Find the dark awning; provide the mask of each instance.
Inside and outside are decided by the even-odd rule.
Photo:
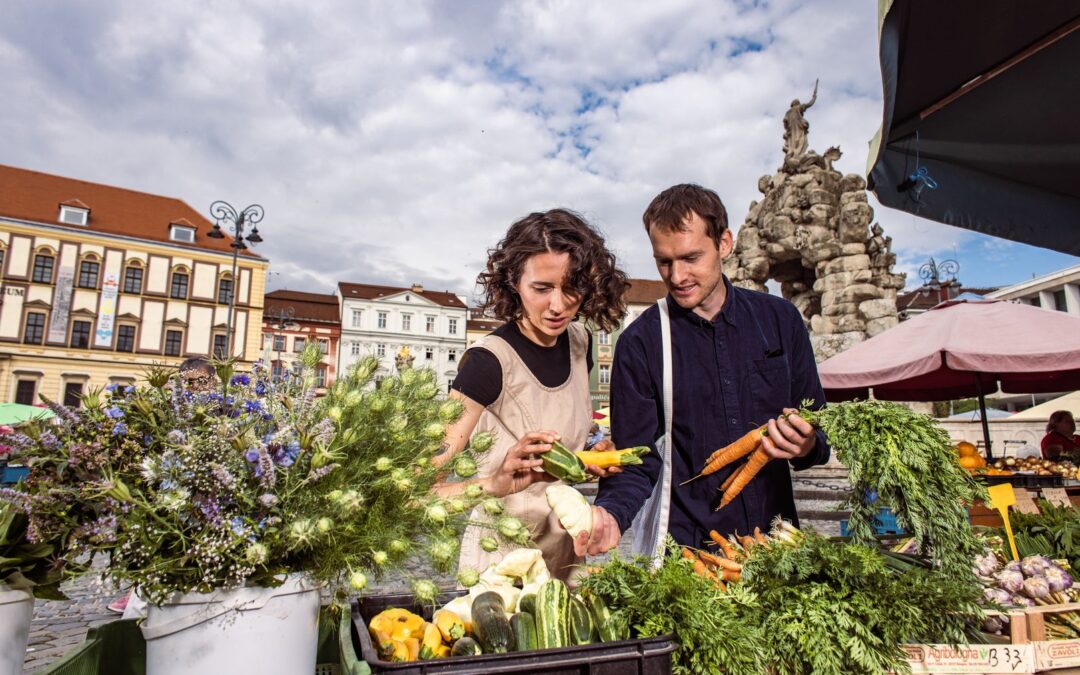
[[[883,127],[871,148],[868,184],[882,204],[947,224],[1080,256],[1080,3],[1068,1],[1016,2],[1009,0],[951,0],[944,2],[881,0],[880,55],[884,89]],[[909,179],[921,165],[938,187],[933,189],[923,181]]]

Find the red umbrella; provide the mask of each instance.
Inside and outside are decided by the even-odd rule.
[[[1000,388],[1009,393],[1059,392],[1080,388],[1080,319],[1061,312],[1006,301],[985,300],[946,302],[819,364],[819,374],[829,401],[868,397],[872,388],[875,399],[913,401],[947,400],[977,395],[981,410],[985,410],[984,394]],[[989,432],[985,412],[981,415],[989,455]]]
[[[602,420],[607,418],[607,415],[601,413],[597,411],[593,411],[592,414],[592,419],[595,420]]]

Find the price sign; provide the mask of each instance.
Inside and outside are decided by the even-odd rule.
[[[987,664],[992,668],[1000,667],[1002,664],[1008,667],[1014,672],[1024,672],[1026,665],[1024,651],[1015,647],[1004,647],[990,647],[988,651],[988,659]]]
[[[1070,508],[1072,504],[1064,488],[1042,488],[1042,497],[1047,501],[1055,505],[1062,507]]]
[[[1041,513],[1032,498],[1031,493],[1022,489],[1015,492],[1016,501],[1015,508],[1021,513],[1036,515]]]

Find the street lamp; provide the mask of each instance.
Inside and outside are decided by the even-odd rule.
[[[277,363],[284,373],[281,353],[283,351],[277,347],[277,335],[278,331],[284,331],[292,328],[296,326],[293,320],[295,312],[292,306],[279,308],[275,311],[268,311],[265,315],[269,319],[275,344],[275,350],[277,353]]]
[[[211,238],[220,239],[225,237],[222,228],[222,222],[231,229],[234,236],[230,245],[233,249],[231,284],[227,317],[226,342],[228,353],[225,358],[232,358],[232,324],[237,286],[237,265],[239,251],[247,248],[246,243],[257,244],[263,241],[256,226],[265,217],[262,205],[253,204],[238,212],[235,208],[226,202],[218,200],[211,204],[210,211],[215,220],[214,226],[206,235]],[[245,236],[245,228],[250,225],[252,231]]]

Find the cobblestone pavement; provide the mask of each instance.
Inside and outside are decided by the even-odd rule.
[[[65,584],[62,589],[70,601],[36,601],[27,654],[23,674],[38,672],[84,641],[87,629],[118,619],[120,615],[107,611],[107,605],[122,594],[110,585],[102,583],[96,575],[88,575]],[[405,569],[403,574],[393,575],[372,586],[372,594],[407,592],[409,578],[430,577],[448,587],[454,585],[451,578],[438,576],[419,562]],[[835,521],[806,521],[803,525],[813,527],[824,534],[839,535],[839,523]],[[835,502],[827,500],[799,501],[799,510],[826,510],[835,506]],[[629,555],[630,536],[624,536],[619,550],[623,556]],[[826,484],[844,485],[842,480],[824,479]],[[604,560],[605,555],[596,562]],[[796,488],[801,487],[796,481]]]

